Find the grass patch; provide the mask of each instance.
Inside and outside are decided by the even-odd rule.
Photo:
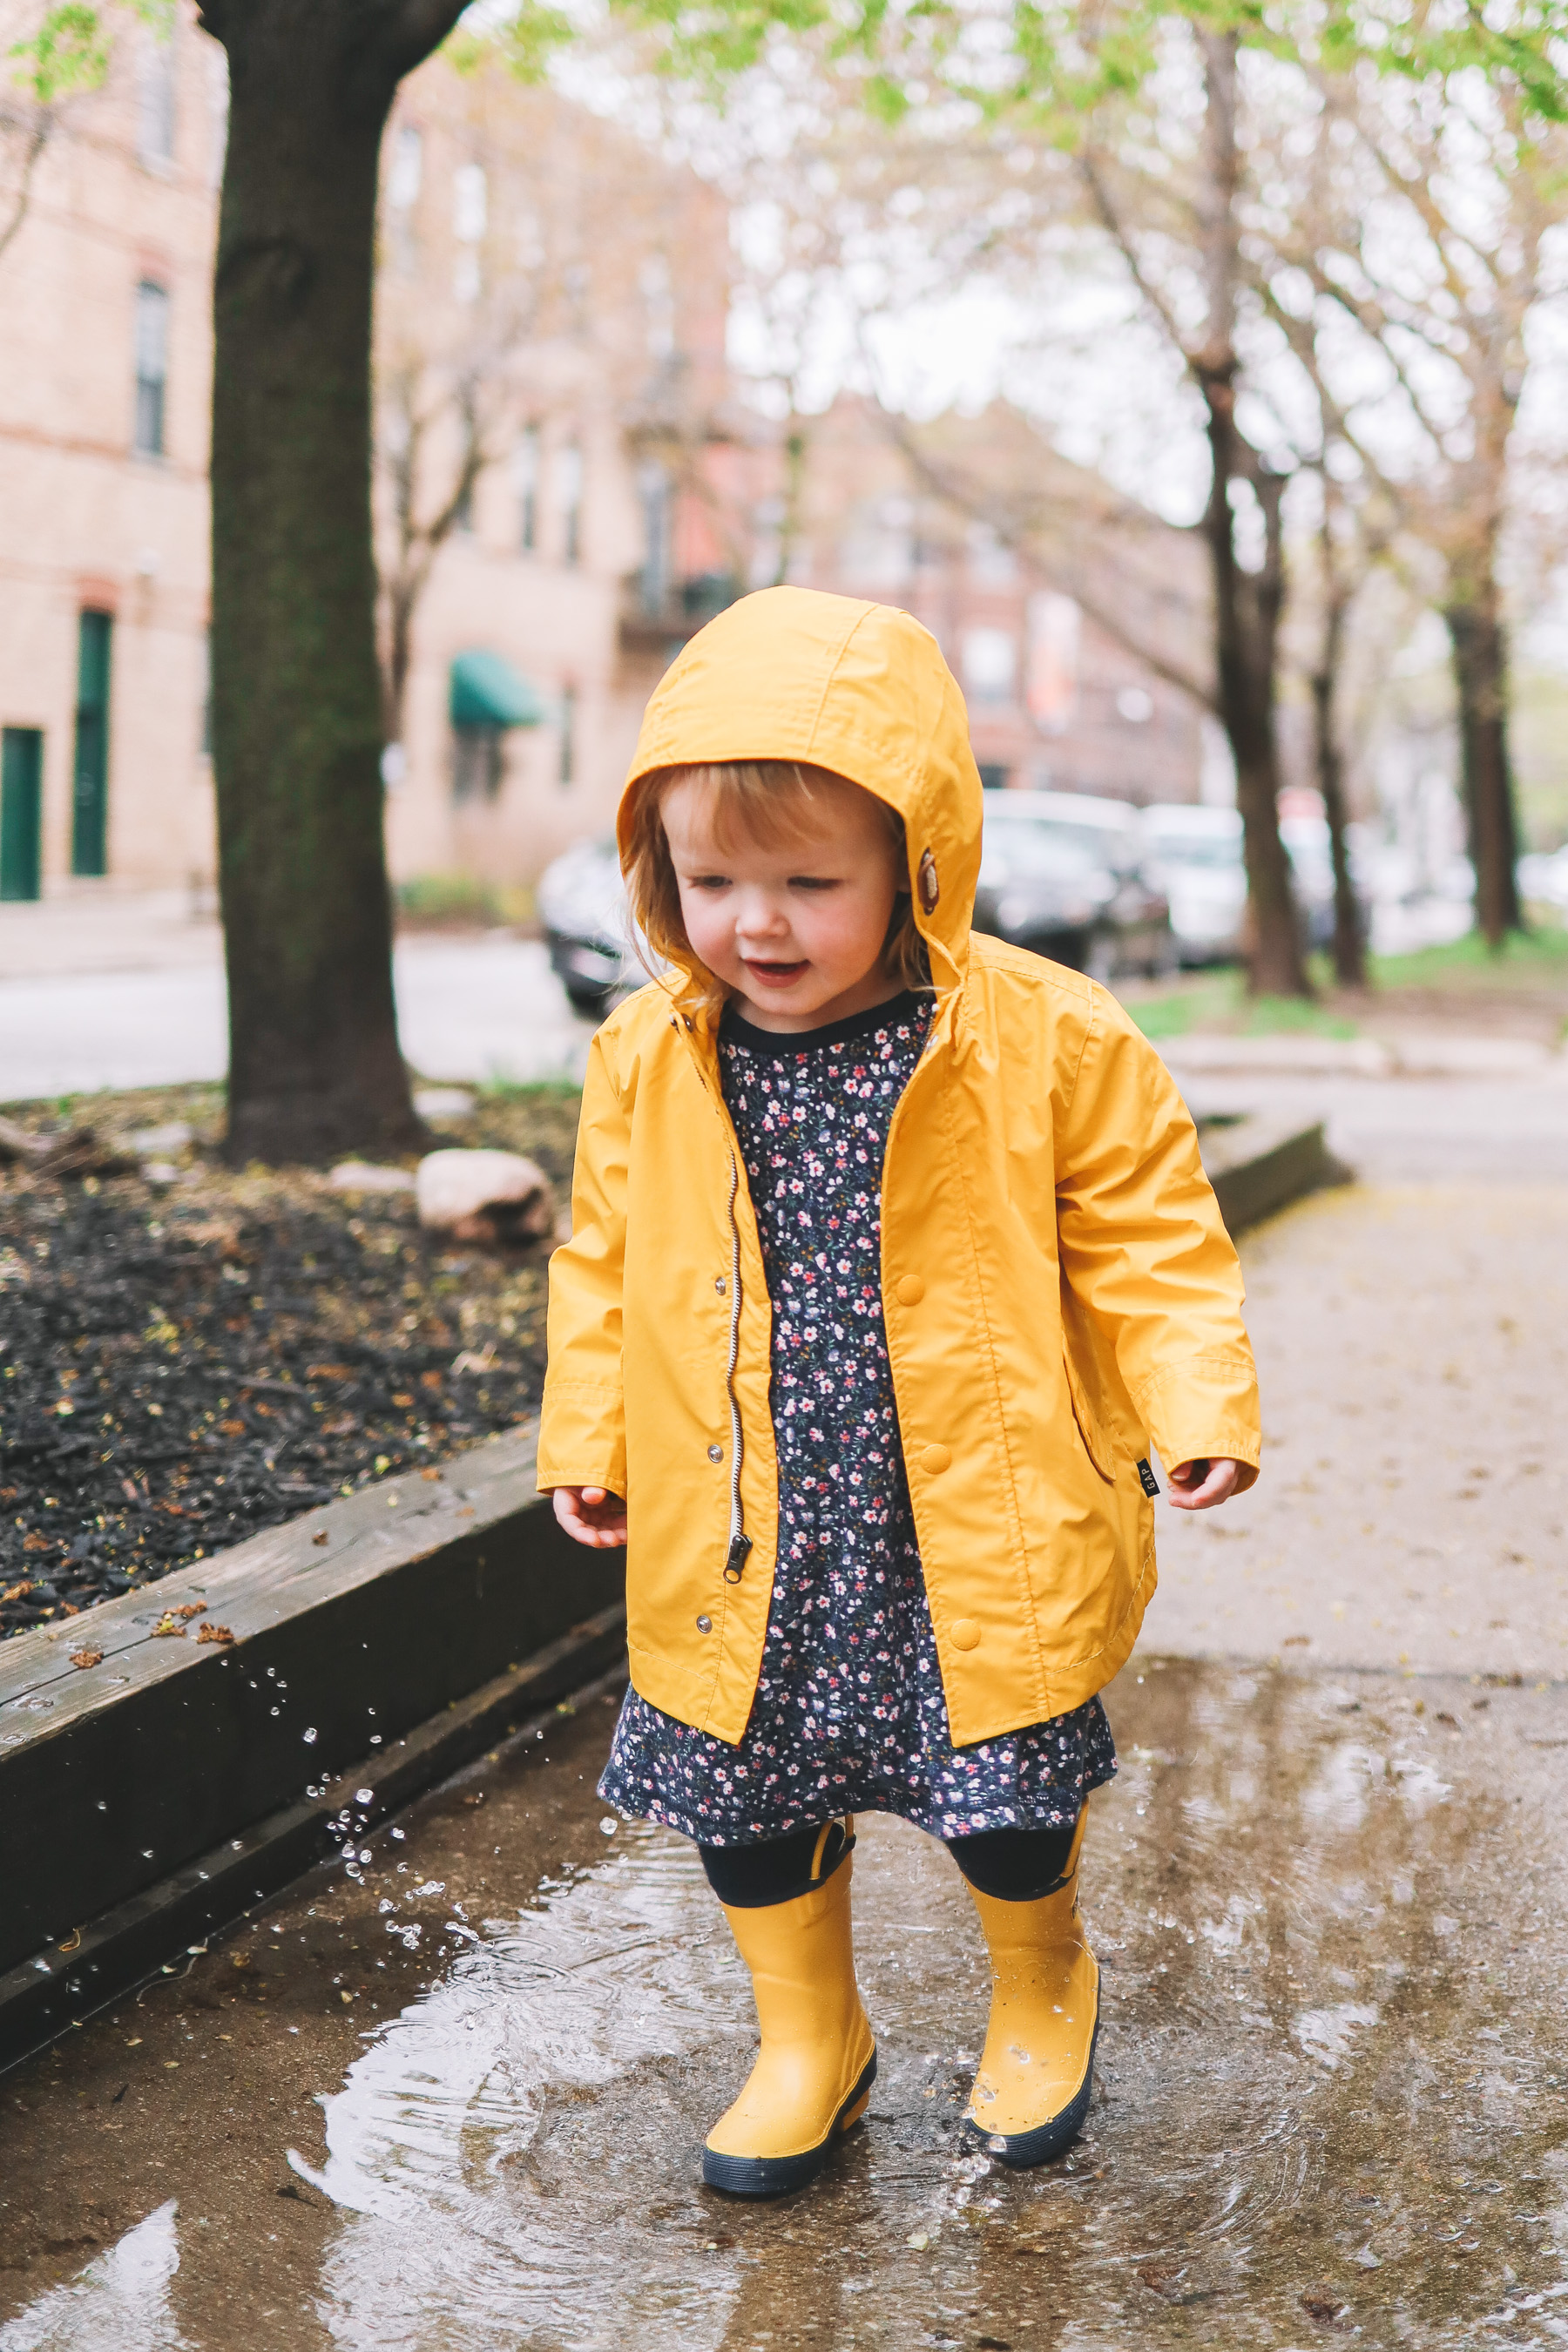
[[[398,914],[409,923],[443,927],[510,926],[530,922],[533,914],[532,891],[525,886],[500,885],[467,874],[434,874],[411,878],[397,885],[395,897]]]
[[[1243,971],[1236,968],[1193,976],[1164,993],[1131,1001],[1125,1008],[1144,1034],[1154,1042],[1178,1037],[1197,1030],[1222,1030],[1244,1034],[1309,1034],[1346,1039],[1359,1034],[1356,1022],[1313,1001],[1273,996],[1248,998]],[[1326,972],[1315,976],[1322,982]]]
[[[1533,983],[1550,986],[1568,982],[1568,927],[1543,922],[1528,933],[1509,935],[1500,950],[1489,949],[1480,932],[1473,931],[1457,941],[1393,957],[1370,958],[1369,973],[1374,987],[1394,992],[1404,987],[1507,988]]]

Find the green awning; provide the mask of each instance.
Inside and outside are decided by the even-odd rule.
[[[449,715],[453,729],[504,729],[542,724],[548,715],[539,691],[500,655],[481,649],[461,653],[452,661],[449,686]]]

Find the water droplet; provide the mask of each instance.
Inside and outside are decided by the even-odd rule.
[[[306,1728],[301,1737],[305,1744],[314,1744],[318,1738],[318,1732],[315,1727]]]

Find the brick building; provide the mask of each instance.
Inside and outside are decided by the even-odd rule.
[[[124,31],[106,89],[65,104],[35,170],[26,215],[0,261],[6,358],[0,388],[0,894],[20,898],[58,887],[101,887],[110,875],[146,883],[212,871],[211,794],[204,740],[206,691],[208,408],[211,265],[226,103],[221,53],[183,17],[166,42],[142,26]],[[29,127],[13,109],[0,127],[11,157]]]
[[[727,220],[711,191],[597,119],[501,71],[459,76],[437,58],[405,83],[385,140],[377,333],[377,547],[384,583],[419,574],[388,762],[388,849],[395,877],[460,873],[524,882],[566,841],[607,822],[649,687],[739,565],[705,471],[725,462],[711,418],[723,404]],[[106,87],[64,106],[37,164],[23,224],[0,259],[8,364],[0,373],[0,897],[213,882],[216,835],[206,738],[211,278],[226,113],[225,57],[183,4],[168,37],[123,20]],[[0,181],[30,126],[16,106],[0,121]],[[438,526],[467,464],[470,477],[447,529]]]

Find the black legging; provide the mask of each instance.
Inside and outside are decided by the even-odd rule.
[[[764,1907],[794,1899],[831,1876],[850,1851],[840,1819],[754,1844],[698,1846],[709,1884],[722,1903],[735,1908]],[[1063,1882],[1077,1821],[1060,1826],[984,1831],[944,1840],[963,1876],[981,1893],[1001,1900],[1031,1901],[1050,1893]],[[819,1864],[816,1853],[826,1832]]]

